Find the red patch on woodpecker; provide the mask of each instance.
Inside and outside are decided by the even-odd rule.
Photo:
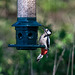
[[[41,54],[43,55],[47,54],[48,50],[43,48],[41,48]]]

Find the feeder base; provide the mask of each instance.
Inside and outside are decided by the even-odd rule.
[[[45,46],[43,45],[19,45],[13,44],[9,44],[8,47],[16,47],[18,51],[19,50],[36,50],[38,48],[45,48]]]

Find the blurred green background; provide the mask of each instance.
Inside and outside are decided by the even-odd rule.
[[[38,49],[34,51],[23,51],[21,50],[19,51],[14,48],[9,48],[8,45],[9,44],[11,43],[14,44],[16,40],[15,37],[15,28],[10,26],[13,24],[17,21],[17,0],[0,0],[0,75],[52,75],[53,73],[53,68],[54,66],[55,54],[57,50],[57,62],[59,59],[60,55],[61,55],[63,50],[65,49],[64,55],[62,57],[59,65],[56,72],[56,75],[66,75],[67,73],[68,64],[69,60],[69,55],[71,55],[70,58],[71,59],[70,61],[69,74],[67,75],[71,75],[72,71],[74,71],[74,74],[72,75],[75,75],[75,64],[74,62],[73,69],[74,70],[70,70],[73,68],[71,67],[72,61],[72,52],[74,49],[75,38],[74,37],[74,33],[75,27],[74,29],[75,21],[75,0],[36,0],[36,11],[37,21],[44,26],[44,27],[52,30],[52,35],[50,36],[51,40],[51,42],[49,54],[49,58],[46,58],[46,56],[38,63],[36,60],[37,56],[40,54],[41,50],[39,49]],[[40,29],[39,27],[38,36],[38,40],[40,36],[43,32],[44,32],[41,27]]]

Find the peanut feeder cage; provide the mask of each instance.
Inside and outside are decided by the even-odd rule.
[[[19,50],[36,50],[38,48],[43,48],[46,46],[42,45],[37,45],[38,30],[38,27],[42,25],[40,24],[36,21],[36,0],[17,0],[17,22],[11,26],[14,26],[16,31],[16,44],[10,44],[7,46],[12,47],[16,47],[18,51]]]

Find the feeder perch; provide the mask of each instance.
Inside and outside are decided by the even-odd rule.
[[[43,48],[46,46],[42,45],[37,45],[38,30],[38,27],[42,25],[40,24],[36,21],[36,12],[35,8],[36,10],[35,6],[36,8],[36,4],[35,0],[17,0],[17,9],[18,7],[17,14],[17,22],[11,26],[14,26],[16,31],[16,44],[10,44],[7,46],[12,47],[16,47],[18,51],[19,50],[36,50],[38,48]]]

